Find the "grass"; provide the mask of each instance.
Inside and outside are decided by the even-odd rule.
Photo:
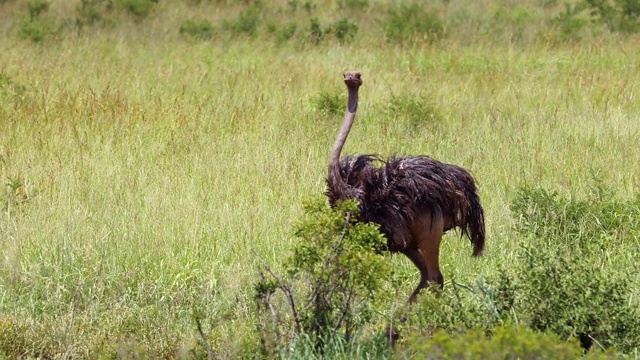
[[[522,240],[513,228],[508,203],[519,185],[536,184],[575,196],[586,192],[593,172],[624,196],[639,192],[640,163],[636,160],[640,133],[639,81],[637,39],[610,37],[581,44],[555,46],[483,42],[466,46],[455,40],[430,46],[397,47],[366,33],[360,22],[359,40],[340,46],[332,41],[316,46],[287,43],[280,46],[253,38],[192,43],[178,36],[180,19],[171,16],[172,29],[163,28],[160,19],[148,19],[146,30],[132,30],[129,23],[113,31],[68,36],[42,45],[16,40],[8,30],[0,37],[0,56],[0,210],[0,343],[40,357],[97,357],[119,351],[124,354],[147,350],[150,357],[188,357],[203,350],[193,317],[200,314],[218,355],[242,356],[244,345],[252,342],[252,287],[258,262],[249,250],[254,249],[273,264],[284,258],[292,243],[291,225],[300,218],[303,200],[322,196],[328,153],[342,116],[318,112],[313,103],[318,94],[343,92],[342,70],[361,69],[364,80],[358,118],[345,149],[347,153],[426,154],[469,169],[478,181],[487,215],[488,247],[485,258],[472,260],[468,243],[448,234],[443,245],[441,264],[446,278],[469,284],[515,262],[514,250]],[[402,121],[390,122],[385,114],[393,96],[418,97],[425,93],[441,118],[437,126],[408,130]],[[411,279],[402,289],[404,299],[416,284],[418,274],[403,256],[388,258]],[[0,348],[0,353],[16,356],[11,347]],[[175,5],[181,15],[190,11],[182,5]]]

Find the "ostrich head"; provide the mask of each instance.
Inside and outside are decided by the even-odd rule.
[[[362,84],[363,82],[361,78],[361,73],[357,71],[349,71],[344,73],[344,81],[348,88],[358,89]]]

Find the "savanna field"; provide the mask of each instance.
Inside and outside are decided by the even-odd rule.
[[[633,0],[586,1],[538,0],[514,1],[260,0],[112,0],[0,0],[0,358],[179,358],[420,358],[555,359],[640,357],[640,144],[640,3]],[[329,209],[325,197],[328,155],[342,120],[347,97],[342,72],[359,69],[363,76],[358,114],[343,154],[425,155],[466,168],[476,178],[486,218],[487,246],[484,257],[472,258],[469,241],[452,231],[443,238],[440,261],[445,283],[443,291],[423,292],[418,303],[408,308],[405,301],[419,280],[418,270],[405,256],[371,253],[357,275],[373,284],[352,294],[359,307],[337,312],[349,319],[327,332],[297,331],[282,285],[286,281],[305,311],[305,290],[311,281],[286,269],[293,262],[302,269],[310,258],[289,260],[299,247],[332,233],[323,221],[339,223],[344,216]],[[400,338],[393,349],[384,340],[385,326],[401,315]],[[269,271],[281,278],[275,284]]]

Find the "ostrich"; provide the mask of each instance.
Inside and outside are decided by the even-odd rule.
[[[360,212],[359,221],[377,223],[387,240],[388,251],[404,253],[420,271],[420,282],[409,298],[410,303],[414,302],[419,292],[433,283],[443,286],[444,280],[439,268],[439,251],[443,234],[454,228],[459,228],[462,236],[466,235],[473,244],[473,256],[479,256],[483,253],[485,239],[484,226],[484,214],[473,177],[464,169],[455,165],[443,163],[427,156],[399,157],[393,156],[385,160],[377,155],[344,156],[340,161],[341,151],[354,121],[358,105],[358,91],[363,82],[359,72],[345,72],[344,77],[349,96],[345,116],[330,154],[327,181],[328,188],[326,194],[332,207],[339,201],[355,199],[359,202]]]

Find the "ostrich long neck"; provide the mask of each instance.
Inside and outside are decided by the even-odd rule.
[[[330,155],[329,164],[329,173],[328,179],[330,184],[344,186],[346,185],[344,179],[342,179],[339,166],[339,160],[341,152],[354,121],[358,105],[358,87],[349,87],[348,90],[349,95],[348,99],[347,108],[344,119],[335,141]]]

